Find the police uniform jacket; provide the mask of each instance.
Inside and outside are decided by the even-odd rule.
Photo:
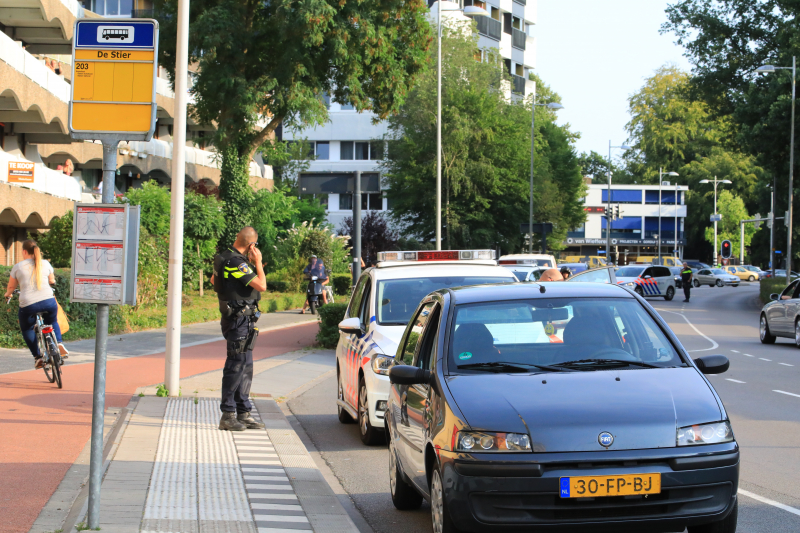
[[[246,257],[234,248],[231,247],[214,257],[214,288],[218,295],[220,311],[223,319],[227,319],[244,309],[257,309],[257,303],[260,299],[260,292],[249,286],[257,276],[253,266],[248,261]]]

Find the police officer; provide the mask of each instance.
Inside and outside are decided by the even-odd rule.
[[[683,267],[680,273],[681,275],[681,281],[685,297],[684,302],[689,302],[690,298],[690,292],[692,284],[693,273],[687,262],[683,262]]]
[[[258,236],[253,227],[245,227],[239,232],[233,245],[215,257],[212,281],[219,300],[222,333],[227,342],[227,358],[223,370],[221,401],[222,417],[219,426],[219,430],[240,431],[265,428],[264,424],[257,422],[249,413],[254,407],[248,398],[253,376],[253,363],[252,352],[258,332],[255,324],[260,315],[258,304],[260,293],[266,290],[266,281],[262,263],[262,254],[256,246]]]

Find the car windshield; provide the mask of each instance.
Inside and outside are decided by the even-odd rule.
[[[438,277],[384,280],[378,281],[376,305],[377,309],[376,316],[378,324],[385,325],[406,325],[422,299],[430,293],[440,289],[474,285],[512,282],[512,278],[504,277],[476,276],[444,276]]]
[[[457,305],[450,338],[448,367],[451,374],[497,371],[516,371],[511,368],[520,368],[526,371],[553,370],[598,370],[608,368],[672,367],[684,363],[661,329],[640,303],[633,299],[564,298],[494,302]]]
[[[520,281],[524,281],[525,280],[527,276],[527,272],[513,271],[512,272],[516,278]]]
[[[713,269],[712,272],[713,274],[718,275],[722,275],[726,274],[726,272],[720,269]]]
[[[616,278],[631,277],[638,277],[642,273],[644,269],[640,267],[623,267],[616,272]]]

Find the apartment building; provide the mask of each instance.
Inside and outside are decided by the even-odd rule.
[[[533,82],[527,79],[529,74],[535,66],[536,41],[532,34],[536,22],[537,0],[459,0],[459,2],[443,2],[442,19],[470,20],[457,10],[473,5],[484,9],[489,15],[477,17],[478,45],[481,51],[493,49],[498,50],[512,79],[509,89],[512,98],[523,98],[532,91]],[[386,122],[373,123],[374,114],[356,112],[353,107],[329,101],[329,122],[321,126],[299,132],[283,130],[283,140],[307,139],[311,144],[316,159],[310,163],[309,172],[352,172],[356,171],[380,173],[379,164],[383,155],[384,143],[380,141],[389,132]],[[327,220],[337,229],[341,229],[342,220],[353,215],[352,194],[330,194],[322,201],[327,203]],[[369,211],[386,211],[391,208],[383,193],[373,192],[362,196],[362,216]],[[435,22],[440,1],[429,2],[430,16]]]
[[[71,50],[75,20],[79,18],[123,18],[152,16],[150,0],[7,0],[0,11],[0,265],[11,265],[21,259],[21,242],[31,230],[49,228],[53,220],[71,210],[75,201],[99,201],[97,187],[102,178],[102,144],[88,141],[73,142],[68,132],[68,107],[72,69]],[[157,116],[156,133],[150,141],[121,143],[118,149],[115,191],[121,195],[151,179],[171,187],[172,139],[174,96],[165,72],[160,67],[157,82]],[[214,148],[207,141],[214,126],[193,123],[190,118],[187,130],[185,183],[219,184],[220,171]],[[250,162],[251,185],[257,188],[272,188],[272,169],[260,160]]]
[[[611,222],[611,260],[623,265],[639,256],[657,256],[659,244],[663,255],[683,257],[683,249],[685,245],[684,224],[687,215],[686,196],[689,187],[665,183],[661,186],[655,185],[612,185],[610,203],[608,187],[603,184],[590,184],[584,202],[587,219],[584,225],[569,232],[564,242],[566,255],[604,255],[607,242],[607,221],[604,215],[606,205],[619,206],[621,217]]]

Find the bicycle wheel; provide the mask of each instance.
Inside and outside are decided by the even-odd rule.
[[[52,368],[52,373],[59,389],[63,388],[61,369],[61,356],[54,336],[52,333],[48,335],[46,343],[47,345],[49,357]]]
[[[51,383],[55,382],[56,377],[53,369],[50,363],[52,358],[49,356],[50,352],[47,348],[46,344],[42,335],[38,330],[36,333],[38,342],[39,352],[45,363],[43,369],[46,376],[49,382]]]

